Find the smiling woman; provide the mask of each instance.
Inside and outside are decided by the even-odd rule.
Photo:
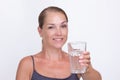
[[[67,39],[68,29],[67,24],[68,20],[67,19],[63,13],[59,11],[60,12],[55,11],[53,7],[53,10],[52,7],[48,9],[51,9],[47,11],[45,11],[46,13],[45,15],[47,16],[43,19],[44,21],[41,20],[41,16],[43,15],[40,15],[39,22],[39,24],[43,24],[40,22],[44,22],[44,23],[43,25],[39,25],[38,30],[43,40],[43,42],[44,46],[49,47],[50,47],[49,50],[52,46],[56,46],[56,49],[58,44],[59,46],[57,47],[61,48],[66,41]]]
[[[33,54],[35,55],[25,57],[20,61],[16,75],[16,80],[78,80],[82,77],[85,80],[101,80],[100,74],[94,69],[92,67],[90,63],[90,56],[89,52],[85,52],[82,57],[82,60],[80,57],[80,62],[82,62],[82,64],[86,65],[86,66],[88,70],[86,73],[82,74],[71,74],[70,68],[69,55],[65,52],[62,49],[62,48],[66,41],[68,36],[68,19],[66,13],[60,8],[52,6],[46,8],[40,13],[39,18],[39,25],[38,30],[40,37],[41,35],[42,41],[42,50],[36,54]]]

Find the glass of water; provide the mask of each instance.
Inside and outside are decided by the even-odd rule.
[[[81,73],[79,74],[84,73],[86,72],[86,67],[82,65],[80,65],[79,58],[84,51],[86,51],[86,44],[87,46],[86,42],[77,41],[75,42],[69,42],[68,45],[68,50],[70,61],[71,69],[71,73],[78,74],[76,73]]]

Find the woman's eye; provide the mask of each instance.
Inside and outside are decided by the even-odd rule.
[[[60,27],[65,28],[67,27],[67,25],[63,25]]]
[[[55,28],[53,26],[49,26],[48,29],[50,29]]]

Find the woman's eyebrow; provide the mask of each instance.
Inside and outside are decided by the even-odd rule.
[[[56,25],[53,23],[49,23],[46,25]],[[69,23],[66,21],[64,21],[60,24]]]
[[[50,23],[46,24],[49,25],[54,25],[56,24]]]

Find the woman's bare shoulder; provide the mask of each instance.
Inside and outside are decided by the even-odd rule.
[[[16,80],[18,80],[29,79],[31,74],[32,74],[33,68],[32,64],[32,60],[30,56],[25,56],[27,57],[24,57],[20,60],[17,71],[16,76]]]
[[[32,69],[32,60],[31,56],[26,56],[22,58],[19,63],[19,68],[22,68],[24,70],[28,70]]]
[[[32,57],[36,57],[38,54],[37,52],[36,54],[23,57],[20,61],[19,65],[29,67],[27,66],[32,67],[33,67],[33,62]]]
[[[26,56],[24,57],[20,60],[21,65],[22,64],[26,64],[27,62],[27,64],[31,63],[32,59],[31,60],[31,56]]]

